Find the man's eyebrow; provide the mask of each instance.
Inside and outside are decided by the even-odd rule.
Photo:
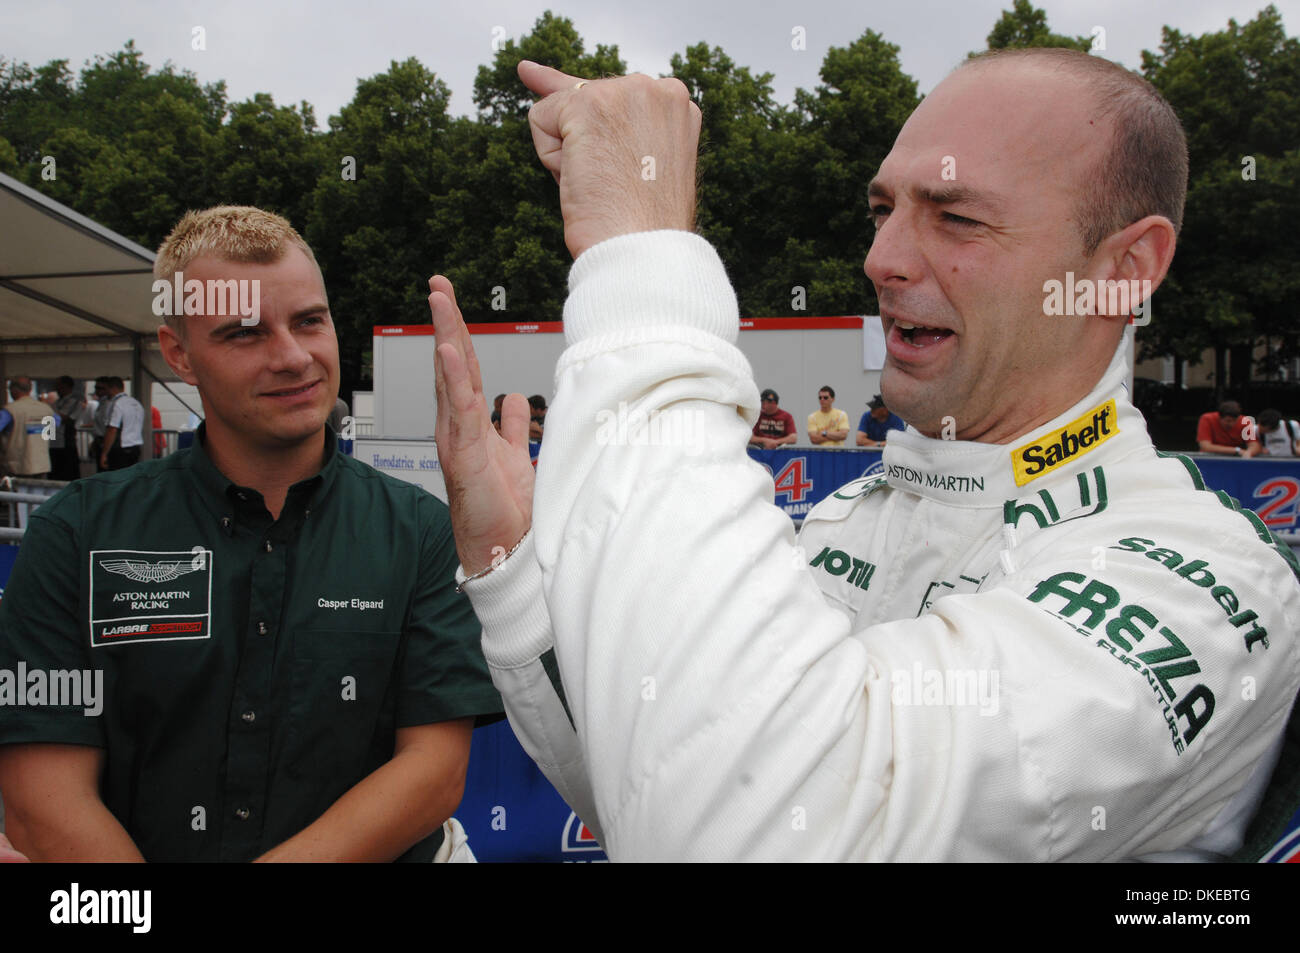
[[[230,318],[219,323],[213,325],[209,332],[210,336],[217,337],[222,335],[229,331],[242,327],[248,327],[241,322],[240,316],[231,316]]]
[[[289,321],[294,321],[304,317],[327,315],[329,314],[329,308],[326,303],[322,302],[299,310],[291,315]]]
[[[253,326],[244,324],[240,315],[233,315],[226,320],[214,325],[209,332],[211,336],[217,337],[236,329]],[[298,310],[288,320],[292,322],[308,316],[324,316],[329,314],[329,306],[323,302]]]
[[[949,205],[959,203],[992,210],[1000,209],[1001,205],[993,196],[964,185],[955,184],[932,188],[923,186],[915,188],[914,193],[923,201],[938,205]]]
[[[917,186],[910,190],[918,200],[931,204],[943,206],[961,203],[980,209],[991,211],[1001,211],[1002,203],[994,196],[962,184],[952,184],[937,187]],[[888,199],[893,192],[877,179],[873,179],[868,187],[867,194],[870,199]]]

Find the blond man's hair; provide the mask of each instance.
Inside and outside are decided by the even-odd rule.
[[[170,281],[192,261],[204,255],[212,255],[223,260],[240,263],[270,264],[280,260],[291,246],[297,246],[319,268],[311,248],[287,220],[279,215],[251,206],[218,206],[200,211],[188,211],[163,241],[157,252],[153,268],[154,278]],[[165,320],[174,329],[184,331],[180,315],[168,315]]]

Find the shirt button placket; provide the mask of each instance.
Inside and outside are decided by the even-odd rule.
[[[280,640],[271,637],[276,620],[283,618],[286,584],[287,548],[265,536],[256,546],[248,560],[249,586],[249,623],[244,635],[229,724],[226,798],[233,817],[245,823],[235,824],[225,845],[228,860],[252,857],[272,846],[262,843],[265,792],[273,786],[270,754],[274,730],[272,674]]]

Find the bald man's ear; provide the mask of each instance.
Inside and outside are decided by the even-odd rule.
[[[1106,239],[1093,257],[1104,273],[1095,276],[1100,279],[1150,282],[1150,289],[1153,293],[1164,280],[1173,258],[1176,244],[1176,232],[1170,220],[1161,215],[1150,215],[1132,224]]]
[[[158,328],[158,336],[161,352],[167,363],[182,381],[197,387],[198,381],[192,370],[185,342],[177,331],[165,323]]]

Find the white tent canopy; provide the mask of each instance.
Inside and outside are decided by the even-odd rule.
[[[0,379],[20,374],[45,380],[65,374],[81,380],[112,374],[131,381],[131,390],[146,407],[146,427],[150,421],[151,389],[140,382],[156,379],[169,382],[178,380],[159,354],[156,331],[161,320],[152,313],[152,266],[155,254],[6,175],[0,174]],[[148,453],[151,441],[146,438],[143,452]]]

